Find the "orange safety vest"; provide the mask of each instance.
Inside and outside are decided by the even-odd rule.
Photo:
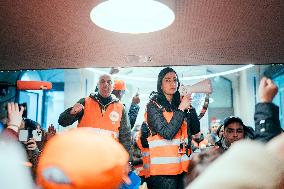
[[[77,127],[90,127],[96,132],[100,134],[110,135],[116,139],[118,139],[119,135],[119,131],[120,123],[122,116],[123,104],[119,102],[115,102],[110,104],[108,104],[101,109],[99,103],[89,97],[85,98],[84,114]]]
[[[142,156],[143,166],[141,167],[137,167],[137,171],[139,171],[139,176],[145,176],[143,177],[148,178],[150,175],[150,159],[149,148],[143,148],[142,145],[140,138],[141,134],[141,129],[135,139],[137,145],[141,152]]]
[[[189,156],[186,154],[185,143],[189,144],[188,143],[187,126],[184,120],[181,127],[178,132],[172,140],[167,140],[158,134],[149,136],[148,138],[150,157],[150,175],[177,175],[183,172],[188,172],[188,168],[189,164],[191,151],[189,152]],[[168,112],[164,111],[163,114],[168,124],[173,116],[173,112]]]

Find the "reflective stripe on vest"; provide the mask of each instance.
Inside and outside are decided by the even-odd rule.
[[[149,165],[150,158],[150,154],[147,148],[147,151],[143,151],[145,150],[144,148],[142,152],[141,150],[142,155],[143,167],[143,172],[142,170],[140,176],[145,176],[145,178],[148,178],[150,175],[150,169],[149,171],[150,167],[150,163]]]
[[[100,134],[115,137],[113,138],[118,138],[119,137],[119,133],[117,132],[115,132],[103,129],[97,128],[90,128],[92,127],[88,128],[92,131],[94,131],[98,134]]]
[[[180,157],[162,157],[150,158],[151,164],[164,164],[177,163],[181,163],[181,162],[190,160],[191,158],[189,157],[185,154]]]
[[[148,142],[149,146],[149,148],[152,148],[162,146],[178,145],[177,146],[180,144],[180,139],[175,139],[171,140],[161,139],[162,140],[158,140],[150,141]]]
[[[155,158],[150,158],[151,165],[152,164],[165,164],[176,163],[180,163],[181,161],[181,159],[177,157],[159,157]]]
[[[138,171],[139,176],[145,176],[143,177],[148,178],[150,175],[150,164],[149,166],[150,157],[149,148],[143,148],[143,146],[142,146],[140,138],[141,134],[141,129],[136,136],[135,141],[137,145],[137,146],[140,150],[141,151],[143,164],[142,168],[143,168],[142,170],[138,169],[139,173]]]
[[[158,134],[154,135],[150,135],[147,139],[149,144],[150,160],[150,175],[177,175],[183,172],[188,172],[188,166],[190,159],[186,154],[186,143],[188,142],[187,137],[188,139],[187,130],[187,126],[185,121],[183,121],[181,126],[179,130],[172,140],[168,140],[164,138]],[[163,111],[163,115],[168,123],[170,122],[173,116],[173,112],[169,112]]]

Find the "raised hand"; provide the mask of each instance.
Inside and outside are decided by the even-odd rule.
[[[10,103],[9,102],[7,106],[8,112],[8,121],[7,125],[10,126],[18,127],[19,128],[22,122],[22,116],[24,109],[25,108],[21,106],[19,107],[17,103],[11,102]]]
[[[259,88],[259,92],[260,102],[264,102],[262,103],[268,102],[272,102],[273,98],[274,98],[278,91],[278,87],[274,84],[272,80],[265,77],[263,77],[260,82]]]
[[[139,104],[140,102],[139,94],[136,94],[132,99],[132,104]]]
[[[29,150],[34,150],[38,147],[37,146],[36,142],[34,138],[29,139],[26,143],[25,141],[24,144],[26,144],[26,148]]]
[[[186,94],[181,100],[181,102],[178,109],[182,110],[183,112],[185,109],[189,109],[191,107],[191,103],[192,99],[190,92],[189,94]]]
[[[84,109],[84,106],[82,104],[78,103],[76,103],[72,108],[70,112],[70,114],[74,115],[79,113],[80,112]]]
[[[56,135],[56,130],[54,126],[53,125],[52,123],[48,128],[48,132],[46,134],[46,140],[48,140],[54,136]]]

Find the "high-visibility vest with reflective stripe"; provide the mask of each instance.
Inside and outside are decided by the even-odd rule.
[[[187,126],[184,120],[181,127],[178,132],[172,140],[167,140],[158,134],[148,137],[149,148],[150,156],[150,175],[176,175],[188,171],[188,169],[190,158],[189,156],[185,154],[185,148],[179,152],[179,147],[182,142],[188,140],[187,130]],[[173,112],[168,112],[164,111],[163,114],[168,123],[169,123],[173,115]]]
[[[144,176],[146,178],[150,176],[150,159],[149,148],[143,148],[142,145],[140,138],[141,134],[141,130],[140,130],[136,137],[136,143],[141,152],[142,155],[143,167],[139,167],[140,171],[139,169],[139,176]]]
[[[77,127],[89,127],[93,128],[92,130],[100,134],[109,135],[117,139],[118,139],[119,133],[120,122],[122,117],[123,104],[119,102],[113,102],[110,104],[102,107],[107,107],[101,110],[99,103],[89,97],[88,96],[85,100],[84,113],[82,118],[79,123]]]
[[[118,139],[119,135],[119,133],[117,132],[107,130],[98,128],[86,127],[83,128],[88,129],[91,131],[89,132],[94,132],[98,134],[109,136],[114,137],[116,139]]]

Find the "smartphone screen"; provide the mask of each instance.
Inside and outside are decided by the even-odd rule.
[[[19,141],[24,142],[28,141],[28,130],[19,130]]]
[[[42,131],[40,130],[33,130],[32,134],[33,132],[33,137],[35,140],[36,141],[41,141],[42,139]]]
[[[28,130],[20,130],[19,133],[19,141],[23,142],[27,142],[28,140]],[[35,139],[35,141],[41,141],[42,139],[42,131],[40,130],[34,130],[32,131],[33,137],[31,137]]]

